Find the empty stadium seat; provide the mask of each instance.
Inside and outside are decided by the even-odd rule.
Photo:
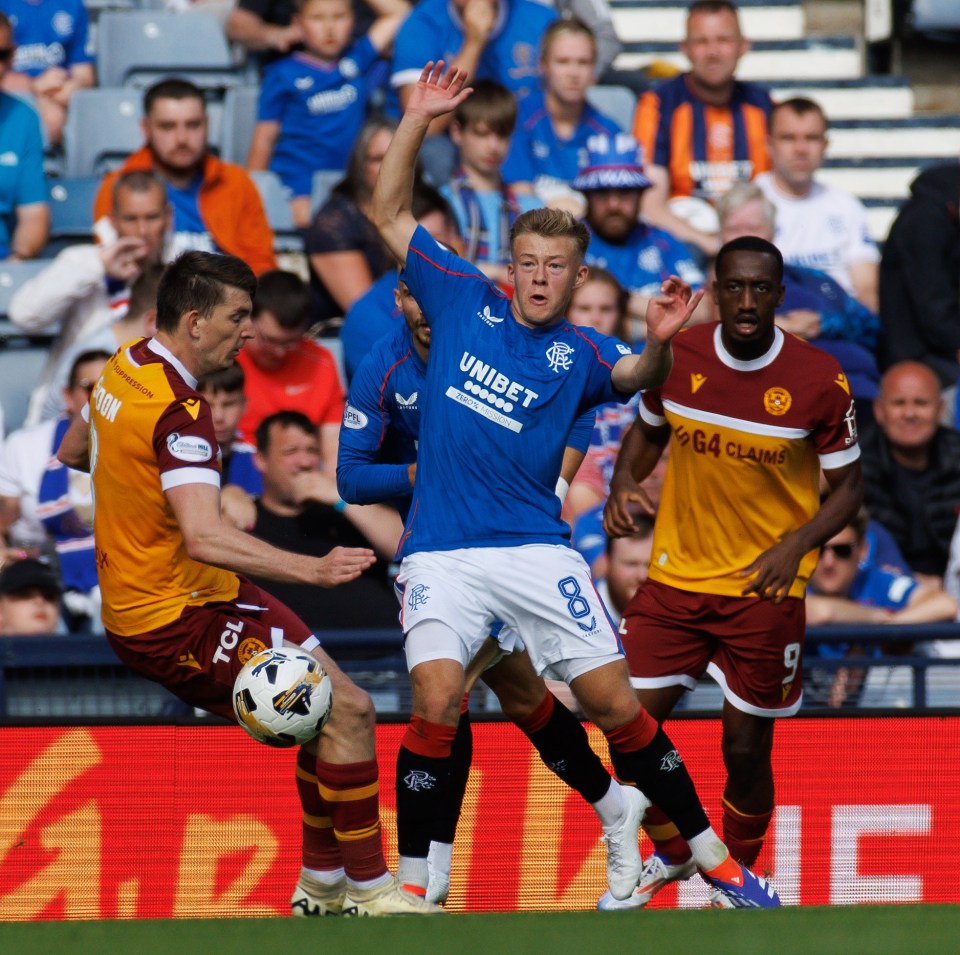
[[[21,427],[26,416],[31,392],[41,373],[47,358],[48,350],[45,343],[30,342],[24,339],[7,342],[0,349],[0,403],[3,409],[3,420],[4,430],[7,435]]]
[[[140,125],[142,106],[140,92],[127,88],[100,88],[77,90],[72,97],[64,130],[64,175],[71,178],[101,175],[120,164],[127,155],[142,145],[143,137]]]
[[[311,204],[311,209],[314,215],[327,200],[333,188],[345,176],[342,170],[317,170],[312,177]]]
[[[255,171],[250,174],[259,191],[269,223],[275,234],[275,249],[282,252],[302,251],[303,245],[301,233],[294,224],[286,191],[278,177],[272,171]]]
[[[33,260],[0,262],[0,319],[7,319],[9,304],[14,294],[21,284],[49,266],[49,262],[41,260]],[[12,327],[5,321],[0,328],[0,335],[12,334],[23,334],[20,330]]]
[[[138,10],[134,11],[110,11],[102,14],[98,22],[97,73],[102,86],[133,86],[144,88],[165,77],[176,76],[188,79],[204,89],[227,89],[239,83],[241,75],[234,65],[224,33],[216,19],[205,13],[177,13]]]
[[[631,130],[637,99],[636,94],[626,86],[606,85],[601,84],[590,87],[587,91],[587,101],[598,111],[616,122],[625,130]]]
[[[223,159],[242,165],[246,164],[249,149],[257,119],[257,111],[260,87],[248,85],[234,87],[226,92],[223,102],[223,110],[221,155]]]
[[[101,182],[99,175],[86,177],[55,180],[51,182],[50,192],[51,225],[50,238],[42,254],[49,259],[67,245],[92,241],[92,228],[93,224],[92,211],[95,197]]]

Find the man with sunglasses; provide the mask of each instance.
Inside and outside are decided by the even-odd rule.
[[[957,602],[934,581],[919,581],[912,576],[893,572],[868,561],[869,543],[866,536],[868,513],[862,509],[850,523],[823,545],[817,566],[811,578],[806,603],[807,625],[842,624],[921,624],[953,620],[957,612]],[[841,667],[833,677],[829,697],[830,705],[837,706],[856,696],[866,674],[864,668]],[[879,647],[861,647],[854,644],[821,643],[816,647],[819,657],[868,657],[875,654]]]
[[[735,859],[749,867],[758,857],[775,805],[771,760],[775,717],[794,715],[801,706],[805,585],[816,564],[816,549],[846,526],[860,507],[863,491],[854,407],[849,383],[833,357],[776,327],[775,314],[784,297],[782,254],[772,243],[753,235],[726,242],[717,255],[713,293],[721,321],[690,328],[675,339],[673,369],[663,386],[642,393],[638,418],[622,440],[603,523],[609,536],[628,535],[635,525],[631,511],[653,509],[638,484],[651,472],[669,440],[670,456],[657,515],[649,576],[625,610],[620,630],[633,684],[644,707],[661,723],[704,673],[709,673],[723,689],[722,746],[727,778],[722,801],[724,839]],[[643,907],[663,885],[692,875],[689,850],[670,817],[652,806],[643,824],[655,847],[633,896],[623,902],[601,899],[600,908]],[[817,478],[822,468],[830,491],[821,505]]]
[[[47,185],[43,171],[43,144],[38,116],[24,101],[0,90],[0,204],[0,261],[35,258],[40,252],[48,239],[50,219]],[[0,10],[0,85],[10,73],[15,49],[12,26],[7,15]]]

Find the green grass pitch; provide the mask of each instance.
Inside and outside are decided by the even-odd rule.
[[[566,955],[779,955],[949,955],[960,950],[960,906],[885,906],[784,908],[778,911],[665,911],[610,913],[581,912],[465,915],[433,918],[341,919],[259,919],[21,923],[0,925],[0,952],[19,955],[75,955],[79,953],[149,955],[275,955],[279,953],[315,953],[319,955]]]

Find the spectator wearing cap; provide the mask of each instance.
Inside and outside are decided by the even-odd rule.
[[[51,634],[58,630],[60,616],[60,598],[63,589],[55,573],[47,564],[31,557],[5,564],[0,575],[0,636],[22,635],[26,636]]]
[[[632,335],[636,339],[644,339],[646,310],[651,297],[660,294],[662,283],[674,274],[696,289],[704,285],[704,275],[693,259],[686,245],[669,233],[638,220],[641,197],[651,184],[644,171],[642,150],[636,140],[628,134],[594,136],[588,142],[586,159],[571,187],[585,194],[587,201],[586,222],[592,234],[584,264],[606,268],[629,292],[628,313],[633,323]],[[701,304],[694,320],[698,318],[705,307]]]

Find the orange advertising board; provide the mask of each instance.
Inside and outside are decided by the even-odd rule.
[[[285,914],[299,865],[300,812],[293,781],[294,753],[259,746],[234,726],[0,728],[0,920],[254,916]],[[775,752],[778,810],[759,867],[768,870],[786,904],[810,904],[902,901],[959,902],[955,866],[960,840],[960,718],[838,719],[798,719],[778,724]],[[499,911],[591,908],[604,887],[604,854],[593,812],[543,768],[525,737],[511,724],[475,724],[474,766],[458,834],[450,908],[456,911]],[[719,825],[719,800],[723,779],[717,722],[677,721],[667,726],[693,774],[711,818]],[[402,726],[378,726],[382,813],[389,863],[396,864],[393,764]],[[702,883],[695,879],[663,891],[653,904],[695,906],[707,900]],[[591,727],[593,746],[605,754],[603,738]]]

